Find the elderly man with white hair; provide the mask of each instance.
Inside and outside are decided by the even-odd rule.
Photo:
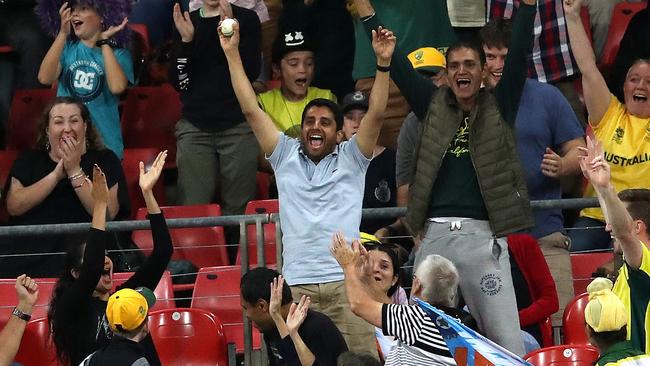
[[[381,329],[385,335],[395,337],[398,341],[397,345],[386,358],[385,366],[398,365],[457,365],[433,321],[418,305],[385,304],[377,300],[382,298],[380,291],[375,285],[374,263],[362,245],[356,240],[349,246],[342,235],[338,233],[334,235],[331,252],[343,269],[345,277],[344,281],[348,299],[353,313]],[[414,275],[411,295],[420,298],[462,322],[471,319],[468,314],[455,308],[457,304],[459,276],[456,268],[452,262],[440,255],[429,255],[421,262]]]

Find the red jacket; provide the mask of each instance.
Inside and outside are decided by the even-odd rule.
[[[507,236],[508,247],[510,254],[514,259],[523,275],[528,285],[529,292],[532,302],[530,306],[519,311],[519,318],[521,326],[524,327],[541,322],[559,309],[559,303],[555,284],[543,255],[535,238],[527,234],[512,234]]]

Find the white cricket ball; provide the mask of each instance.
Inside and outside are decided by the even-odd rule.
[[[221,24],[221,31],[224,36],[229,37],[233,35],[234,31],[234,26],[236,23],[235,19],[228,18],[224,20],[223,20]]]

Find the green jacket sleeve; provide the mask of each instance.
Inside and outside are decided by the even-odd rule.
[[[398,40],[391,62],[391,78],[395,83],[409,104],[411,108],[420,120],[424,119],[431,99],[433,94],[437,88],[432,82],[421,76],[418,72],[414,70],[405,53],[400,49]],[[366,19],[362,23],[370,39],[372,38],[371,32],[383,24],[376,14]]]
[[[495,89],[495,95],[498,102],[501,113],[505,120],[510,126],[514,126],[520,100],[527,75],[527,59],[530,53],[532,46],[534,20],[536,13],[536,7],[532,5],[527,5],[521,2],[513,24],[511,43],[503,70],[503,74],[502,78]]]

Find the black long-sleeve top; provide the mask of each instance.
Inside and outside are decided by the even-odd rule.
[[[64,325],[72,333],[78,335],[76,345],[69,350],[71,365],[78,365],[87,355],[108,344],[113,335],[105,316],[107,302],[92,296],[104,269],[104,260],[106,244],[110,237],[107,232],[93,228],[87,241],[83,262],[78,279],[74,283],[57,301],[57,321],[67,320],[71,323]],[[172,241],[162,213],[149,215],[154,245],[152,253],[143,264],[120,288],[127,288],[146,287],[152,290],[157,286],[171,258],[173,251]],[[141,343],[146,351],[147,359],[151,365],[161,365],[151,338],[149,334]]]
[[[170,70],[170,82],[181,92],[182,116],[199,129],[206,132],[215,132],[227,129],[245,121],[244,117],[232,87],[227,60],[220,44],[217,29],[221,16],[202,18],[198,9],[189,15],[194,28],[194,36],[192,41],[188,43],[183,42],[178,32],[174,33],[174,46],[172,50],[172,66]],[[233,16],[240,24],[240,40],[239,49],[246,74],[251,82],[258,77],[261,65],[261,29],[258,16],[254,11],[232,5]]]

